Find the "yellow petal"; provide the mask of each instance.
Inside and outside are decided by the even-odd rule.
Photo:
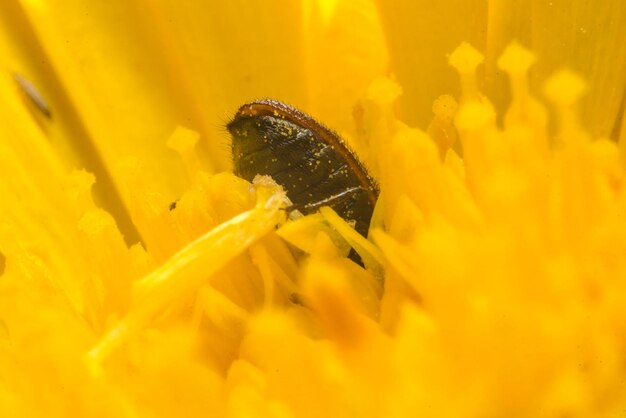
[[[259,198],[255,209],[241,214],[200,237],[181,250],[165,263],[136,284],[136,300],[122,321],[113,329],[88,353],[87,360],[89,367],[98,374],[102,361],[118,346],[134,334],[156,314],[189,291],[196,288],[216,271],[266,233],[280,221],[280,210],[285,204],[285,195],[280,187],[273,186],[266,180],[260,180],[258,191]]]
[[[446,57],[463,39],[482,51],[486,41],[487,2],[457,0],[441,2],[407,0],[403,1],[389,2],[381,0],[377,2],[389,48],[391,71],[397,78],[405,93],[400,100],[399,118],[413,126],[425,128],[432,118],[431,110],[433,101],[442,94],[458,95],[457,74],[448,67]]]

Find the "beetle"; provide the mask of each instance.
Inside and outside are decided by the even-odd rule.
[[[232,151],[234,174],[251,182],[256,175],[269,175],[284,188],[293,205],[286,210],[291,211],[297,210],[305,215],[313,213],[323,206],[329,206],[347,221],[353,221],[355,230],[366,238],[372,214],[379,194],[378,185],[354,153],[338,135],[306,114],[282,102],[271,99],[264,99],[242,105],[227,126],[232,138]]]

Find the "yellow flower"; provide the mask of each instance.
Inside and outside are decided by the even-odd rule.
[[[557,1],[519,5],[507,2],[330,0],[251,2],[159,3],[10,0],[0,3],[0,272],[0,416],[169,416],[290,417],[339,416],[620,416],[626,409],[626,211],[623,165],[617,143],[626,144],[626,129],[621,125],[626,81],[625,6],[616,1]],[[368,241],[330,209],[295,220],[284,219],[285,193],[268,177],[250,184],[230,174],[228,138],[223,126],[240,104],[262,97],[273,97],[302,108],[342,133],[380,181],[381,192]],[[351,246],[362,256],[366,269],[344,258]]]

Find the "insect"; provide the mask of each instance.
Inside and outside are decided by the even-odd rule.
[[[343,218],[354,223],[356,231],[366,237],[373,211],[379,192],[376,182],[370,177],[362,164],[344,142],[332,131],[301,111],[276,100],[266,99],[242,105],[227,127],[232,136],[232,151],[235,175],[250,181],[258,174],[271,176],[277,183],[283,186],[293,204],[287,211],[297,210],[306,215],[316,212],[321,206],[329,206]]]
[[[51,111],[48,105],[41,94],[33,84],[28,80],[24,77],[17,73],[13,73],[13,78],[20,88],[22,92],[28,99],[45,117],[50,118],[52,117]]]

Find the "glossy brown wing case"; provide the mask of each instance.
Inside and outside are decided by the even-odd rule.
[[[346,220],[355,222],[355,229],[362,235],[366,237],[375,204],[378,197],[378,187],[355,155],[335,133],[302,112],[278,101],[267,99],[243,105],[227,127],[232,136],[232,151],[235,174],[250,181],[258,174],[271,176],[276,182],[284,187],[293,205],[290,210],[296,209],[305,214],[313,213],[323,206],[329,206]]]

